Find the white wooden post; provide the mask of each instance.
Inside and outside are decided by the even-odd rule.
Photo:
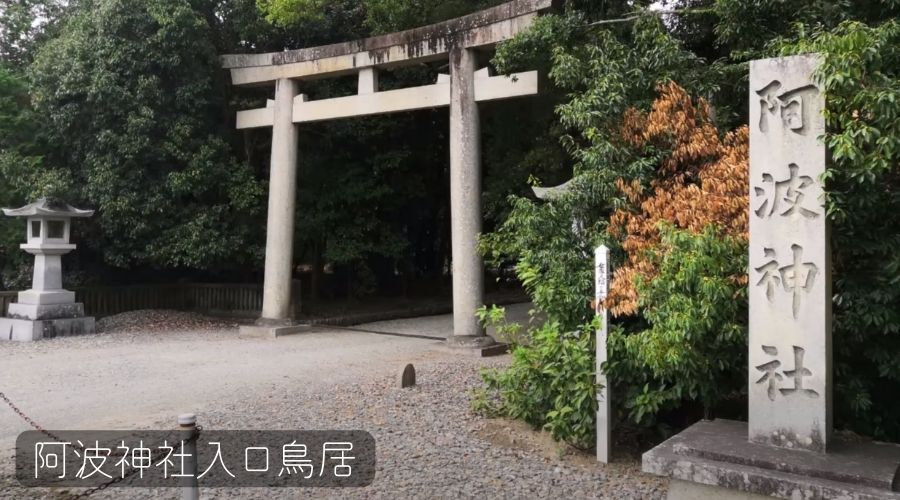
[[[609,249],[605,246],[601,246],[595,249],[595,296],[596,312],[602,323],[600,328],[597,332],[596,345],[596,381],[599,388],[597,396],[598,400],[598,409],[596,419],[597,428],[596,437],[597,461],[604,463],[609,463],[609,458],[611,435],[611,417],[610,394],[606,376],[601,369],[602,365],[607,359],[608,313],[603,304],[608,294],[609,272],[608,261]]]

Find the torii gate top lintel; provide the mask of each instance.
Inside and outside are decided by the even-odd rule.
[[[304,79],[321,78],[353,73],[368,67],[384,68],[438,60],[447,56],[453,47],[472,48],[491,46],[511,38],[530,24],[540,11],[551,7],[554,0],[515,0],[476,13],[427,26],[359,40],[317,47],[261,54],[234,54],[221,56],[223,68],[230,70],[233,85],[266,85],[282,78]]]

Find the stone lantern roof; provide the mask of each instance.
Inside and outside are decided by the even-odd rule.
[[[16,209],[4,208],[2,209],[5,215],[13,217],[26,217],[43,216],[66,217],[89,217],[93,215],[94,210],[84,210],[75,208],[61,201],[44,198],[41,198],[32,203]]]
[[[558,186],[550,187],[533,187],[532,190],[537,198],[544,201],[552,201],[561,197],[570,191],[574,179],[570,179],[570,180]]]

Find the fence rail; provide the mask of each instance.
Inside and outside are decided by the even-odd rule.
[[[129,285],[125,286],[89,287],[75,289],[76,301],[84,303],[86,313],[95,316],[103,316],[141,309],[168,309],[200,312],[206,314],[251,317],[258,316],[262,308],[262,284],[215,284],[189,283],[182,284]],[[0,315],[5,315],[10,303],[16,302],[18,292],[12,291],[0,292]]]

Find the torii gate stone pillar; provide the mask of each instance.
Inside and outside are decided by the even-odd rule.
[[[293,123],[292,116],[293,102],[298,93],[298,81],[285,78],[276,81],[270,173],[263,299],[261,323],[265,326],[290,327],[293,248],[297,176],[298,144],[298,126]]]
[[[481,134],[479,111],[475,98],[475,87],[476,55],[470,50],[461,48],[451,51],[450,150],[450,180],[452,251],[453,317],[454,343],[458,344],[462,341],[488,343],[490,338],[484,335],[475,314],[477,310],[483,303],[484,287],[483,262],[477,250],[478,237],[482,229],[482,197]]]
[[[450,186],[452,239],[453,335],[447,339],[450,346],[484,349],[494,343],[478,322],[475,313],[483,303],[484,288],[483,263],[476,246],[482,227],[482,198],[481,137],[478,103],[537,94],[539,77],[535,71],[491,78],[487,68],[478,69],[477,50],[487,50],[528,27],[541,10],[551,7],[553,0],[516,0],[470,15],[425,27],[347,43],[275,53],[227,55],[222,57],[223,66],[230,70],[233,85],[275,85],[275,99],[264,108],[237,112],[238,129],[272,127],[272,137],[263,308],[257,325],[240,328],[243,336],[274,337],[303,330],[291,318],[291,283],[298,152],[297,132],[301,123],[442,107],[450,108]],[[436,84],[379,92],[378,70],[449,59],[451,75],[440,75]],[[300,91],[303,80],[350,75],[358,75],[357,95],[310,101]]]

